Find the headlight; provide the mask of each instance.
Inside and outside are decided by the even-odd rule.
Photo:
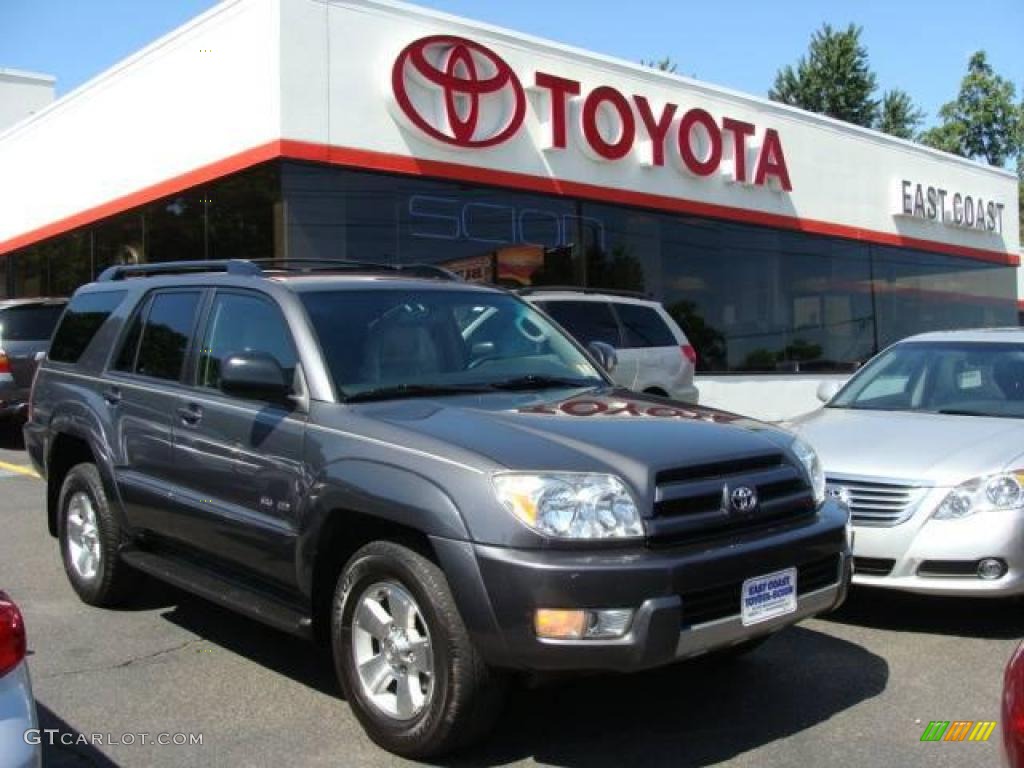
[[[800,438],[796,438],[793,442],[791,447],[807,473],[811,484],[816,504],[820,504],[824,501],[826,484],[824,470],[817,454],[812,447]]]
[[[619,478],[611,475],[586,473],[501,473],[493,476],[493,483],[498,500],[521,521],[538,532],[553,537],[569,539],[607,539],[643,537],[644,531],[638,508],[631,494]]]
[[[935,510],[933,518],[939,520],[959,519],[983,511],[1018,509],[1024,506],[1024,470],[1018,470],[1013,472],[973,478],[952,489]]]

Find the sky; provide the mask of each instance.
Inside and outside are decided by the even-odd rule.
[[[882,90],[897,87],[907,90],[927,114],[927,125],[935,122],[939,106],[954,98],[971,52],[984,48],[997,72],[1015,82],[1019,99],[1024,92],[1024,0],[785,0],[716,2],[685,0],[417,0],[425,6],[629,60],[669,56],[678,63],[680,73],[748,93],[765,96],[779,67],[795,62],[805,52],[812,32],[825,21],[840,27],[852,22],[864,27],[863,38]],[[66,93],[167,32],[215,4],[214,0],[0,0],[0,68],[24,69],[56,75],[58,96]]]

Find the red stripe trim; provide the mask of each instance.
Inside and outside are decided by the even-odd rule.
[[[263,162],[281,157],[281,142],[276,140],[239,153],[121,197],[41,227],[0,243],[0,256],[42,240],[50,238],[182,191],[194,186],[212,181]]]
[[[276,140],[232,156],[0,243],[0,255],[126,210],[269,160],[280,158],[312,161],[364,170],[372,170],[416,176],[427,176],[640,207],[729,220],[894,246],[913,248],[1011,266],[1020,265],[1020,256],[1009,252],[962,246],[811,219],[793,217],[659,195],[631,191],[514,172],[486,169],[454,163],[294,140]]]

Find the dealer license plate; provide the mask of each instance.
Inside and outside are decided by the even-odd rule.
[[[774,573],[748,579],[743,582],[741,594],[741,617],[743,625],[747,626],[759,623],[781,616],[795,612],[797,605],[797,568],[789,568]]]

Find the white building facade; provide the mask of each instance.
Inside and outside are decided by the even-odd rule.
[[[702,402],[774,420],[812,408],[818,381],[845,376],[885,345],[914,332],[939,328],[1016,324],[1019,247],[1016,179],[1012,174],[772,102],[486,25],[384,0],[228,0],[0,136],[0,288],[10,296],[67,293],[111,263],[196,258],[321,258],[441,264],[470,278],[508,285],[569,285],[641,292],[663,301],[698,349]]]
[[[48,75],[0,67],[0,131],[26,118],[47,106],[54,100],[55,88],[55,78]]]

